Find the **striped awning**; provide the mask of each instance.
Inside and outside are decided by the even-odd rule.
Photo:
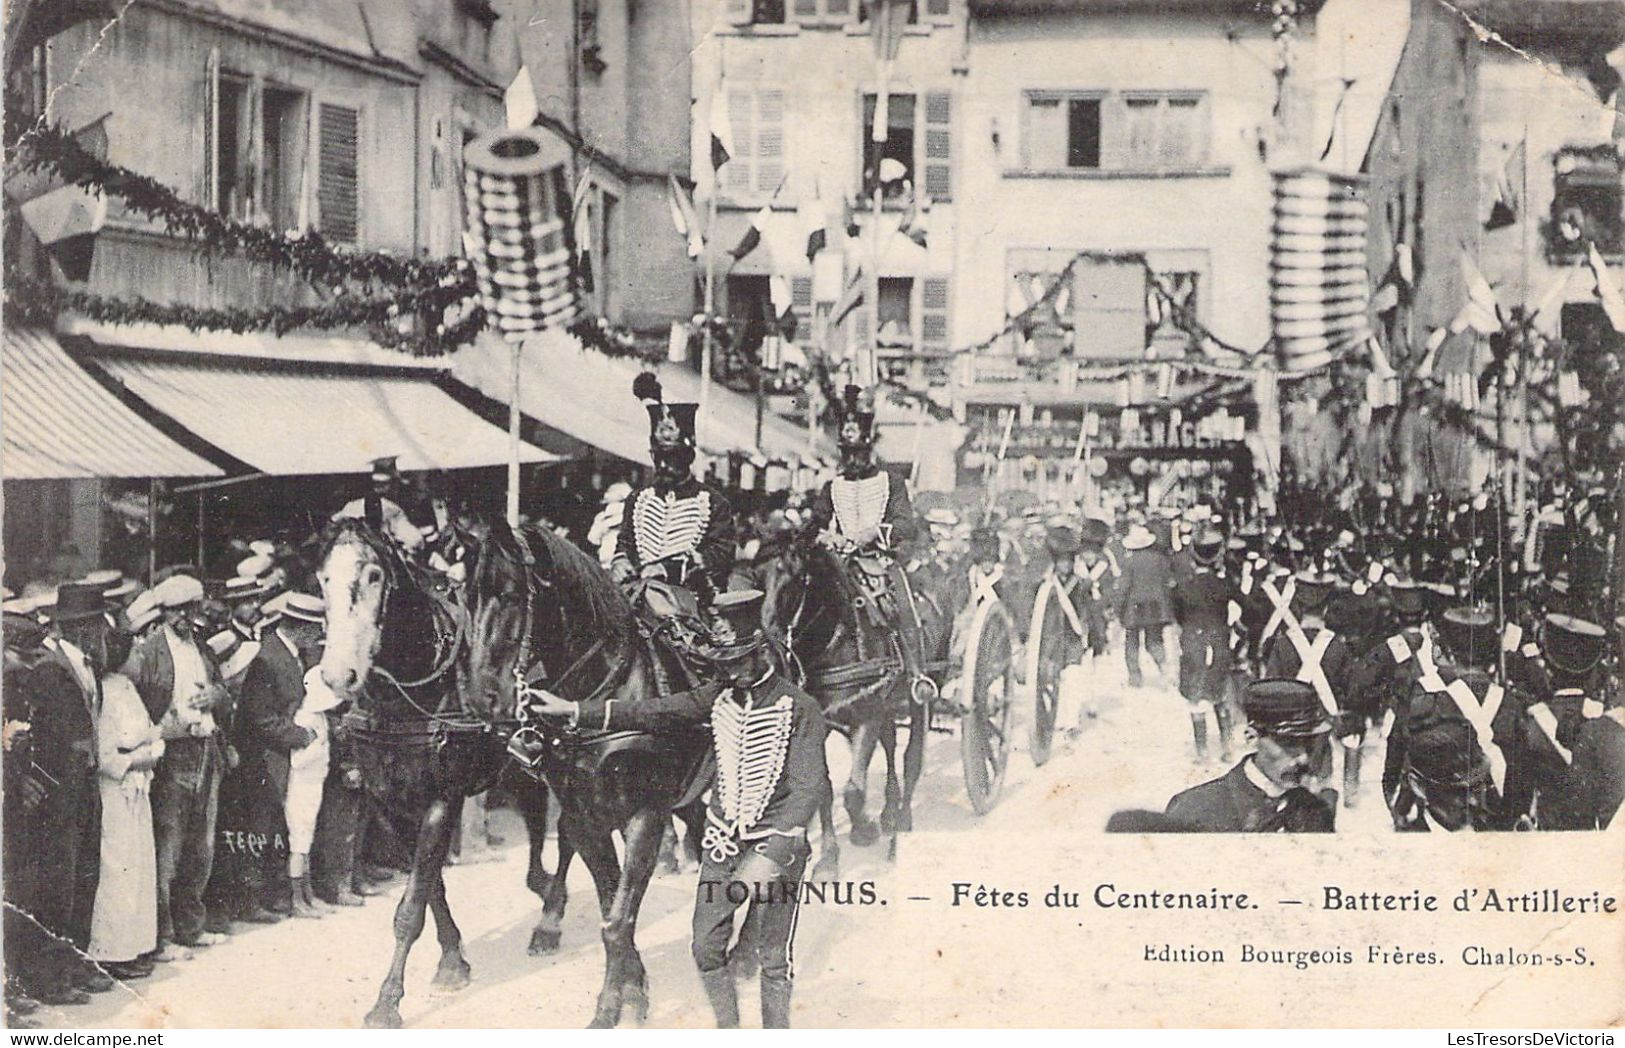
[[[206,361],[159,359],[110,355],[97,362],[133,395],[222,451],[268,475],[354,474],[367,471],[375,458],[395,455],[403,472],[497,466],[509,460],[508,434],[465,409],[434,383],[435,373],[343,372]],[[521,462],[553,461],[558,457],[528,444],[521,444]]]
[[[66,353],[53,334],[42,330],[8,328],[4,330],[3,352],[0,356],[0,432],[3,436],[0,471],[7,480],[143,477],[219,477],[223,471],[173,441],[115,397]]]

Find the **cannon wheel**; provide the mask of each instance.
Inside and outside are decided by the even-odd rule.
[[[996,600],[989,600],[976,610],[967,637],[965,663],[961,678],[968,690],[964,697],[960,729],[962,759],[970,804],[977,814],[987,814],[996,802],[1008,764],[1010,741],[1009,723],[1016,682],[1013,623],[1006,609]]]
[[[1034,695],[1034,718],[1031,731],[1031,754],[1035,765],[1042,766],[1050,758],[1059,701],[1059,679],[1063,664],[1066,624],[1059,614],[1051,614],[1051,587],[1047,582],[1041,588],[1035,601],[1028,635],[1026,681]]]

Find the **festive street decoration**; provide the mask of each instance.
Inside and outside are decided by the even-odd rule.
[[[1307,370],[1322,367],[1365,339],[1370,292],[1366,272],[1365,246],[1367,218],[1363,183],[1356,177],[1315,170],[1299,170],[1274,173],[1274,225],[1271,249],[1271,316],[1278,357],[1284,370]]]

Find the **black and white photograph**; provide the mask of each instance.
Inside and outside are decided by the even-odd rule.
[[[10,0],[4,6],[3,435],[3,1027],[14,1030],[1155,1027],[1621,1028],[1625,1021],[1625,4],[1625,0]]]

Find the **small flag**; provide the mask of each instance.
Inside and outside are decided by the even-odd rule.
[[[506,115],[506,125],[509,130],[517,130],[531,126],[541,111],[527,66],[521,65],[515,77],[504,93],[504,103]]]
[[[1517,221],[1522,209],[1521,190],[1527,158],[1527,139],[1523,139],[1513,149],[1498,181],[1497,197],[1492,206],[1491,212],[1483,225],[1486,230],[1491,231],[1512,225]]]
[[[699,258],[704,251],[705,243],[699,227],[699,220],[692,203],[686,192],[678,183],[675,176],[668,175],[668,201],[673,224],[679,235],[685,238],[688,246],[687,251],[690,258]]]
[[[847,281],[845,286],[831,313],[830,323],[832,327],[838,326],[856,309],[863,304],[865,283],[861,266],[855,266]]]
[[[1617,333],[1625,333],[1625,302],[1602,257],[1594,243],[1588,245],[1588,258],[1596,280],[1598,294],[1605,312],[1612,326]]]
[[[1465,250],[1460,257],[1461,268],[1468,293],[1468,301],[1450,325],[1451,334],[1470,328],[1480,334],[1486,335],[1494,333],[1502,329],[1498,306],[1492,289]]]
[[[592,239],[592,226],[591,205],[587,198],[590,185],[590,164],[584,165],[573,194],[571,204],[572,224],[571,228],[578,278],[584,291],[592,291],[594,283],[591,255]]]
[[[930,211],[932,201],[929,195],[915,190],[911,198],[911,204],[901,227],[904,235],[923,249],[928,246]]]
[[[731,125],[728,113],[728,97],[726,91],[720,87],[713,93],[710,111],[710,159],[713,172],[717,172],[730,161],[733,152],[733,141]]]
[[[752,216],[751,222],[742,238],[730,254],[736,263],[753,252],[761,242],[763,230],[771,219],[772,211],[770,206],[765,206]]]
[[[821,225],[809,234],[806,246],[806,256],[810,263],[827,245],[827,230]]]

